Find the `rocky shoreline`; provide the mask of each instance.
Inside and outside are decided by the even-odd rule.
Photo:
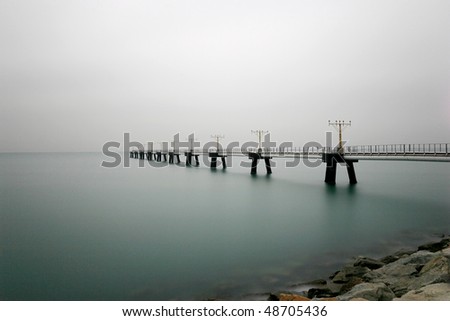
[[[267,300],[294,301],[323,300],[350,301],[358,300],[381,301],[389,301],[393,300],[404,301],[411,301],[415,300],[424,301],[434,300],[439,301],[450,301],[450,237],[446,236],[437,242],[425,244],[412,251],[400,251],[379,259],[375,259],[364,257],[357,257],[352,263],[345,266],[327,279],[316,280],[299,285],[305,289],[301,291],[286,291],[270,294]]]

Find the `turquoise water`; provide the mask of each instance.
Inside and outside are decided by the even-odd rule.
[[[413,246],[450,232],[450,163],[362,161],[355,165],[359,184],[350,187],[344,168],[338,168],[337,185],[333,187],[323,184],[325,165],[313,169],[302,165],[286,169],[279,160],[272,176],[266,176],[261,163],[256,177],[249,176],[249,169],[238,166],[239,161],[235,160],[232,169],[212,171],[204,166],[189,168],[173,165],[157,168],[148,165],[139,169],[137,160],[132,159],[130,168],[105,169],[100,166],[102,160],[111,160],[100,154],[67,153],[63,154],[0,154],[0,300],[195,300],[211,298],[236,299],[248,294],[272,291],[312,279],[325,277],[355,255],[382,256],[402,247]]]

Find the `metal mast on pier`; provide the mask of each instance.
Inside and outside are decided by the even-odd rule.
[[[351,125],[351,121],[347,122],[346,122],[342,120],[336,120],[335,122],[331,122],[330,119],[328,122],[329,126],[333,126],[339,133],[339,139],[338,152],[339,154],[343,154],[342,132],[346,127],[350,127]]]

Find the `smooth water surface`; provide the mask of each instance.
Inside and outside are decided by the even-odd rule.
[[[138,160],[130,159],[131,167],[108,169],[100,166],[102,160],[111,160],[100,154],[77,153],[55,154],[0,154],[0,300],[198,300],[210,298],[232,299],[243,298],[248,294],[268,292],[316,278],[324,278],[355,255],[381,256],[405,246],[415,246],[434,237],[450,233],[450,163],[442,163],[379,161],[362,161],[354,165],[359,183],[355,186],[349,186],[345,168],[339,167],[336,187],[323,184],[325,167],[309,168],[302,164],[294,168],[285,168],[279,159],[271,177],[265,175],[262,163],[256,176],[249,175],[249,169],[238,166],[242,158],[234,158],[232,169],[212,171],[203,165],[190,168],[174,165],[157,168],[148,164],[143,168],[138,168]]]

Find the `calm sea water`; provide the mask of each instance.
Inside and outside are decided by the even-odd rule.
[[[225,171],[212,171],[206,167],[188,168],[172,165],[161,168],[138,168],[138,161],[132,159],[130,168],[105,169],[100,166],[102,160],[111,160],[99,154],[68,153],[64,154],[0,154],[0,300],[198,300],[210,298],[232,299],[249,298],[244,295],[272,291],[316,278],[324,278],[355,255],[382,256],[402,247],[413,246],[450,232],[450,163],[361,161],[355,165],[359,184],[349,187],[345,168],[338,168],[337,186],[331,187],[323,183],[325,167],[309,168],[303,165],[286,169],[279,160],[272,176],[265,176],[262,163],[257,177],[249,176],[249,169],[237,166],[240,159]]]

